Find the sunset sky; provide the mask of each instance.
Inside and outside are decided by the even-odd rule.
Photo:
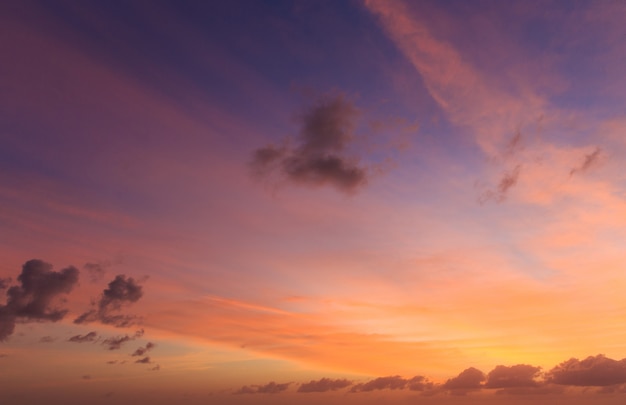
[[[0,403],[5,404],[329,404],[515,404],[538,398],[573,403],[623,404],[626,391],[626,0],[503,1],[409,0],[66,1],[0,1]]]

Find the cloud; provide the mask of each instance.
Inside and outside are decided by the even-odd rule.
[[[380,377],[362,384],[358,384],[353,387],[350,392],[364,392],[376,390],[389,389],[393,390],[398,389],[404,389],[408,382],[408,380],[403,378],[399,376],[388,376],[384,377]]]
[[[234,394],[250,394],[265,393],[274,394],[282,392],[288,389],[288,388],[291,383],[284,383],[280,384],[273,382],[269,382],[268,384],[262,385],[243,386],[240,390],[235,391]]]
[[[143,329],[138,331],[132,336],[126,335],[113,337],[103,340],[102,344],[108,346],[108,350],[116,350],[120,349],[123,344],[129,341],[142,337],[144,332]]]
[[[407,381],[407,389],[414,391],[423,391],[432,389],[435,385],[425,377],[421,376],[416,376],[411,379]]]
[[[56,339],[55,337],[49,336],[44,336],[38,341],[41,343],[51,343],[55,341]]]
[[[498,203],[502,202],[506,199],[508,192],[511,188],[517,184],[521,170],[521,165],[517,165],[511,170],[504,173],[500,180],[496,189],[494,190],[487,190],[480,196],[479,201],[482,204],[489,200],[493,200]]]
[[[60,320],[67,314],[68,310],[53,306],[55,299],[62,294],[68,294],[78,282],[79,271],[75,267],[70,266],[58,272],[52,271],[53,265],[40,260],[34,259],[25,263],[18,278],[20,285],[12,286],[6,291],[7,299],[6,305],[0,305],[0,341],[4,341],[13,333],[16,321],[26,322],[31,321],[50,321],[55,322]]]
[[[151,371],[159,371],[161,367],[160,366],[158,363],[157,365],[152,368]]]
[[[135,363],[146,364],[150,364],[151,362],[151,360],[149,356],[147,356],[141,359],[136,360]]]
[[[86,342],[92,342],[96,340],[97,338],[97,332],[96,334],[95,330],[84,335],[77,335],[73,336],[68,339],[69,342],[81,343]]]
[[[140,347],[135,350],[136,351],[132,353],[131,356],[142,356],[149,351],[155,347],[155,344],[151,342],[148,342],[145,347]]]
[[[473,367],[471,367],[461,372],[456,378],[448,379],[443,385],[443,389],[456,390],[462,390],[460,391],[477,389],[481,388],[481,383],[485,380],[485,376],[483,372]]]
[[[251,167],[254,173],[260,177],[266,177],[272,173],[277,172],[291,182],[297,184],[311,186],[320,186],[328,184],[344,192],[353,192],[367,183],[367,169],[345,155],[346,149],[354,138],[354,122],[359,113],[354,105],[340,94],[332,96],[324,96],[300,117],[301,127],[298,142],[295,148],[270,145],[258,149],[253,152]]]
[[[0,278],[0,290],[4,290],[4,289],[8,288],[12,280],[10,279],[12,278]]]
[[[143,295],[143,288],[132,277],[126,278],[126,275],[117,275],[114,280],[108,284],[108,288],[104,290],[102,296],[97,304],[97,308],[87,311],[74,320],[75,323],[80,324],[98,321],[104,324],[108,324],[120,327],[127,327],[138,323],[139,318],[133,315],[115,314],[115,312],[119,312],[123,307],[138,301]]]
[[[87,262],[83,265],[83,269],[87,271],[92,282],[97,282],[102,280],[106,272],[106,268],[112,264],[107,261],[96,263]]]
[[[90,380],[92,378],[91,375],[83,375],[81,378],[85,380]]]
[[[596,356],[590,356],[583,360],[572,358],[558,365],[546,373],[545,378],[547,382],[562,385],[587,386],[606,386],[626,383],[626,358],[618,361],[608,358],[603,355]]]
[[[534,380],[540,373],[541,368],[523,364],[517,364],[519,365],[508,366],[498,365],[493,370],[488,373],[485,385],[486,388],[503,388],[526,387],[534,387],[538,385],[538,382]]]
[[[301,393],[322,392],[332,391],[344,388],[349,386],[353,384],[353,382],[349,380],[345,379],[337,379],[323,378],[319,380],[311,380],[310,382],[301,384],[297,391]]]
[[[590,154],[585,155],[584,159],[581,164],[575,167],[570,170],[570,177],[578,173],[583,173],[587,171],[592,167],[598,163],[602,151],[600,147],[596,147],[593,152],[589,153]]]

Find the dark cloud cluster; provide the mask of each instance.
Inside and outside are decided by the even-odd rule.
[[[122,314],[118,313],[123,307],[138,301],[143,295],[143,290],[141,285],[131,277],[126,278],[126,275],[117,275],[114,280],[109,283],[107,287],[103,292],[95,308],[84,313],[74,320],[75,323],[82,324],[95,321],[99,321],[104,324],[113,325],[119,327],[128,327],[136,324],[139,320],[137,316]]]
[[[132,341],[143,336],[144,332],[143,329],[138,331],[133,335],[127,335],[112,337],[103,340],[102,343],[103,345],[107,346],[108,350],[116,350],[120,349],[123,344],[127,342]]]
[[[146,364],[150,364],[151,362],[151,360],[149,356],[146,356],[146,357],[136,360],[135,363]]]
[[[590,356],[583,360],[572,358],[558,365],[546,373],[545,377],[546,381],[554,384],[580,386],[607,386],[626,383],[626,359],[619,360],[615,360],[608,358],[603,355]]]
[[[90,342],[94,342],[97,338],[97,332],[96,334],[95,330],[84,335],[77,335],[73,336],[68,339],[69,342],[79,343]]]
[[[273,173],[277,173],[296,185],[319,186],[329,184],[344,192],[353,192],[367,182],[367,169],[346,156],[346,149],[353,140],[354,122],[359,113],[356,107],[341,95],[323,97],[301,116],[301,127],[298,141],[295,147],[269,145],[255,150],[252,157],[251,167],[255,175],[265,177]]]
[[[279,384],[272,381],[264,385],[258,385],[244,386],[240,389],[234,392],[234,394],[256,394],[261,393],[270,394],[274,394],[286,391],[291,383],[283,383]]]
[[[52,270],[53,266],[41,260],[33,259],[25,263],[17,280],[20,284],[9,287],[6,293],[7,300],[5,305],[0,305],[0,341],[6,340],[13,332],[17,321],[25,322],[32,321],[48,321],[55,322],[60,320],[67,314],[68,310],[55,306],[55,302],[61,295],[69,293],[78,282],[79,272],[75,267],[70,266],[58,272]]]
[[[353,382],[349,380],[345,379],[337,379],[323,378],[319,380],[311,380],[310,382],[301,384],[297,391],[301,393],[320,392],[334,391],[340,389],[345,388],[353,384]]]
[[[599,160],[601,155],[601,151],[602,151],[600,147],[596,147],[593,152],[585,155],[583,160],[580,165],[575,167],[570,170],[570,177],[578,173],[583,173],[587,171],[592,167],[597,164]]]
[[[524,364],[519,364],[510,366],[498,365],[486,375],[481,370],[471,367],[442,384],[434,384],[421,375],[410,378],[405,378],[396,375],[376,378],[366,382],[354,385],[354,382],[346,379],[336,379],[324,378],[301,384],[296,392],[307,393],[334,391],[352,386],[349,392],[370,392],[378,390],[407,390],[420,391],[422,395],[428,396],[441,394],[462,395],[483,389],[493,389],[497,395],[543,395],[564,393],[567,386],[590,387],[600,387],[597,393],[611,393],[626,392],[626,359],[614,360],[602,355],[590,356],[583,360],[572,358],[543,373],[540,367]],[[291,383],[281,384],[271,382],[263,386],[256,385],[244,386],[234,393],[238,394],[277,393],[285,391]]]

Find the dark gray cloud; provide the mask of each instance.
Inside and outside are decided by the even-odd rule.
[[[473,367],[471,367],[461,372],[457,377],[447,380],[443,385],[443,389],[454,390],[458,390],[463,391],[477,389],[481,388],[481,383],[485,380],[485,376],[483,372]]]
[[[4,289],[8,288],[12,280],[10,279],[12,278],[0,278],[0,290],[4,290]]]
[[[84,335],[76,335],[69,338],[68,341],[78,343],[91,342],[95,341],[97,338],[97,332],[96,334],[95,330]]]
[[[587,171],[592,167],[597,164],[601,156],[602,151],[600,147],[596,147],[593,152],[585,155],[583,160],[580,165],[575,167],[570,170],[570,177],[578,173],[583,173]]]
[[[487,190],[482,193],[479,198],[479,202],[482,204],[490,200],[500,203],[506,200],[509,190],[517,184],[521,170],[521,165],[517,165],[511,170],[504,172],[495,190]]]
[[[136,360],[135,363],[146,364],[150,364],[151,362],[151,360],[149,356],[146,356],[146,357]]]
[[[143,295],[143,291],[142,286],[131,277],[126,278],[126,275],[117,275],[114,280],[108,284],[108,288],[104,290],[95,308],[84,313],[74,320],[75,323],[80,324],[98,321],[104,324],[108,324],[120,327],[128,327],[137,324],[141,318],[131,315],[121,314],[117,313],[125,306],[138,301]]]
[[[587,386],[608,386],[626,383],[626,359],[619,360],[615,360],[608,358],[603,355],[590,356],[583,360],[572,358],[556,366],[545,374],[546,381],[552,383],[562,385]]]
[[[127,342],[132,341],[143,336],[143,329],[138,331],[133,335],[126,335],[107,338],[102,341],[102,345],[107,346],[108,350],[116,350],[120,349],[123,344]]]
[[[251,167],[255,175],[263,177],[276,173],[293,183],[308,186],[320,186],[329,184],[344,192],[353,192],[367,183],[368,169],[346,155],[346,149],[353,140],[354,122],[359,113],[356,107],[342,95],[324,96],[300,117],[301,125],[300,133],[295,147],[269,145],[258,149],[253,152]]]
[[[534,379],[539,376],[541,368],[523,364],[517,364],[519,365],[508,366],[498,365],[493,370],[488,373],[485,385],[486,388],[503,388],[526,387],[536,387],[539,383]]]
[[[344,379],[337,379],[323,378],[319,380],[311,380],[310,382],[301,384],[297,391],[301,393],[320,392],[324,392],[337,390],[348,387],[354,383],[350,380]]]
[[[131,355],[132,356],[142,356],[151,350],[155,347],[155,344],[151,342],[148,342],[145,347],[140,347],[135,350]]]
[[[284,383],[280,384],[273,382],[269,382],[268,384],[262,385],[258,385],[244,386],[240,389],[234,392],[234,394],[257,394],[259,393],[274,394],[282,392],[288,389],[288,388],[291,383]]]
[[[60,295],[69,293],[78,282],[79,271],[75,267],[70,266],[58,272],[52,271],[53,265],[40,260],[34,259],[25,263],[17,280],[21,284],[9,287],[6,293],[7,297],[6,305],[0,305],[0,341],[6,340],[13,332],[17,321],[23,322],[34,321],[48,321],[55,322],[61,320],[69,310],[60,308],[54,305]]]
[[[44,336],[38,341],[41,343],[51,343],[57,340],[55,339],[57,338],[50,336]]]

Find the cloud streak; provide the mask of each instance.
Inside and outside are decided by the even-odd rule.
[[[596,147],[593,152],[585,155],[583,160],[581,164],[575,167],[570,170],[570,177],[576,174],[581,174],[587,172],[591,168],[597,164],[601,156],[602,151],[600,147]]]

